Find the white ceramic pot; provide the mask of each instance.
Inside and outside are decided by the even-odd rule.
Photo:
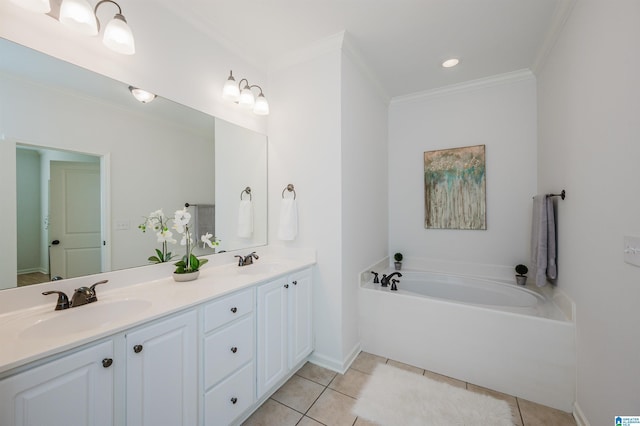
[[[173,273],[173,277],[176,282],[186,282],[196,280],[198,277],[200,272],[199,270],[197,271],[186,273]]]

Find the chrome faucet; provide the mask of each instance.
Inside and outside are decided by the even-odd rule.
[[[55,310],[62,310],[95,302],[98,300],[95,288],[97,285],[107,283],[109,280],[103,280],[93,284],[89,287],[80,287],[74,290],[74,293],[70,302],[67,296],[64,292],[53,290],[55,291],[48,291],[41,293],[44,295],[57,294],[58,298]]]
[[[253,264],[253,260],[255,259],[259,259],[259,256],[255,253],[257,252],[253,252],[243,257],[239,255],[233,256],[239,258],[238,265],[239,266],[244,266]]]
[[[402,277],[402,274],[399,272],[393,272],[393,273],[387,276],[386,274],[383,274],[383,276],[380,280],[381,285],[382,287],[386,287],[388,286],[391,279],[395,276]]]

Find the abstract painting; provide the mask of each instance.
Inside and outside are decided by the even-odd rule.
[[[424,152],[425,206],[425,229],[445,229],[486,230],[486,182],[485,159],[485,145],[472,146]]]

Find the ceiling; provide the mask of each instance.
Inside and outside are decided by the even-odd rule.
[[[554,41],[575,0],[237,0],[233,1],[211,0],[159,0],[163,5],[191,24],[206,31],[207,35],[258,67],[265,70],[282,56],[344,31],[348,33],[354,46],[388,97],[392,98],[523,69],[535,69]],[[462,60],[456,68],[444,69],[440,63],[451,56]]]

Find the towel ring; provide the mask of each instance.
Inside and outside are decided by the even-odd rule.
[[[283,189],[282,194],[282,198],[284,198],[285,192],[286,191],[293,192],[294,197],[293,198],[295,201],[296,197],[296,193],[293,184],[289,184]]]
[[[243,200],[243,196],[245,193],[249,195],[250,199],[250,201],[252,200],[251,189],[250,187],[246,187],[242,192],[241,190],[240,199]]]

